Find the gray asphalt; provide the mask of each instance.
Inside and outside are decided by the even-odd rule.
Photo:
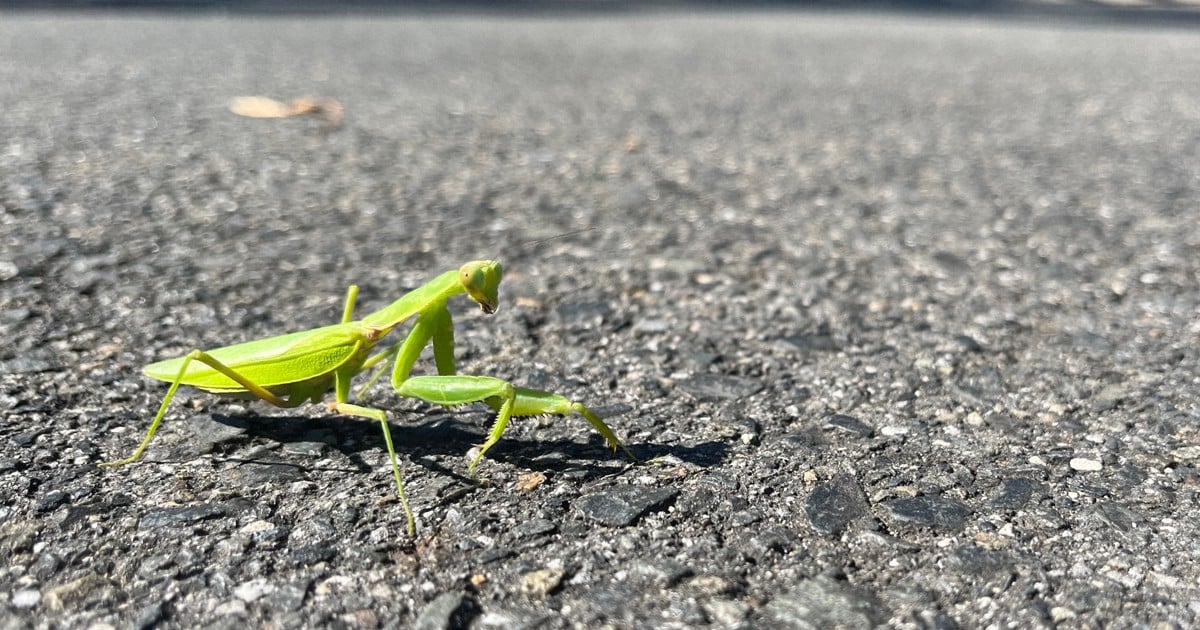
[[[1191,627],[1200,613],[1200,434],[1200,80],[1200,34],[1192,30],[1022,19],[783,12],[485,16],[221,17],[4,14],[0,26],[0,529],[2,627],[742,627]],[[360,284],[360,315],[467,261],[494,258],[507,265],[500,312],[488,317],[464,298],[453,300],[459,370],[562,393],[597,410],[643,463],[631,466],[579,418],[517,418],[471,480],[465,469],[494,416],[483,404],[448,411],[376,388],[370,403],[387,411],[420,530],[407,537],[378,426],[309,405],[289,410],[182,389],[143,462],[110,470],[95,465],[133,452],[167,388],[139,374],[153,360],[336,322],[347,285]],[[243,118],[227,109],[234,96],[337,99],[345,117]]]

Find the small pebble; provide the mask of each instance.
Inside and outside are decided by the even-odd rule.
[[[1171,450],[1170,455],[1178,461],[1193,461],[1200,460],[1200,446],[1186,446]]]
[[[274,591],[275,587],[264,578],[255,578],[239,585],[234,589],[233,593],[236,598],[245,602],[251,603]]]
[[[1088,472],[1094,472],[1102,470],[1103,466],[1101,460],[1077,457],[1071,459],[1069,463],[1070,468],[1077,471]]]
[[[27,608],[31,608],[37,605],[41,599],[41,595],[40,591],[33,589],[22,589],[13,592],[11,602],[12,606],[19,609]]]
[[[825,417],[822,428],[827,430],[834,429],[863,437],[872,437],[875,429],[858,419],[852,416],[841,414],[831,414]]]
[[[520,588],[522,593],[528,596],[545,596],[558,589],[566,575],[562,568],[547,568],[528,572],[522,576]]]

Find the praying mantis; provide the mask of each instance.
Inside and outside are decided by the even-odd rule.
[[[396,394],[448,407],[483,402],[498,412],[493,427],[467,470],[471,476],[487,451],[499,441],[512,416],[569,415],[576,413],[584,417],[614,451],[620,447],[635,463],[637,459],[598,415],[581,403],[554,393],[517,387],[499,377],[458,375],[455,368],[453,322],[446,304],[450,298],[463,292],[487,314],[494,314],[499,306],[498,289],[504,270],[497,260],[470,261],[457,270],[449,270],[380,310],[352,322],[358,286],[348,288],[341,323],[209,350],[194,350],[184,356],[151,364],[142,369],[147,376],[171,384],[142,442],[129,458],[99,464],[106,468],[130,464],[143,457],[180,385],[187,385],[221,396],[243,399],[258,399],[280,408],[294,408],[308,401],[319,403],[332,389],[335,400],[326,404],[329,412],[377,420],[381,425],[400,502],[405,512],[409,536],[416,536],[415,519],[407,498],[385,411],[349,403],[352,378],[379,365],[379,371],[360,389],[360,395],[381,375],[394,356],[391,379]],[[426,346],[431,344],[438,376],[410,376],[415,363]],[[372,355],[375,346],[394,329],[415,316],[407,337]]]

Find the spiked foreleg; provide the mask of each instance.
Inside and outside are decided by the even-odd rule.
[[[453,323],[451,316],[444,304],[425,313],[420,314],[406,338],[369,357],[359,369],[365,371],[381,365],[358,390],[358,398],[365,398],[366,391],[379,380],[387,366],[382,364],[395,357],[392,377],[393,387],[397,387],[400,382],[407,380],[416,361],[426,345],[432,341],[435,363],[440,375],[455,375]]]
[[[396,390],[402,396],[414,397],[432,403],[448,406],[454,406],[477,402],[484,402],[498,411],[493,427],[470,466],[468,471],[471,475],[488,450],[498,442],[512,416],[567,415],[578,412],[602,435],[609,446],[615,450],[620,447],[636,463],[636,458],[620,441],[609,427],[593,412],[581,403],[574,402],[560,395],[531,389],[516,388],[506,381],[492,377],[470,376],[417,376],[404,381]]]
[[[558,394],[525,388],[516,388],[516,395],[513,416],[527,416],[550,415],[568,416],[575,412],[584,417],[605,440],[607,444],[614,452],[620,447],[632,461],[637,462],[637,459],[600,417],[582,403],[572,401]]]
[[[440,374],[445,368],[451,375],[454,371],[453,356],[453,338],[450,315],[443,302],[419,314],[409,334],[398,349],[392,375],[392,386],[399,391],[400,385],[409,378],[412,368],[427,343],[433,340],[435,358]]]

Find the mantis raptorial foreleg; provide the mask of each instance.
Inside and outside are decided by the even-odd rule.
[[[447,309],[442,308],[419,316],[405,339],[370,357],[365,361],[361,369],[365,371],[396,356],[392,377],[393,388],[407,379],[416,361],[426,345],[432,341],[435,362],[439,375],[454,375],[456,372],[452,316]],[[377,382],[387,368],[385,364],[378,368],[358,390],[358,397],[363,398],[367,390]]]
[[[508,382],[498,378],[482,376],[418,376],[409,378],[397,387],[398,394],[446,406],[454,406],[483,401],[498,412],[492,429],[467,471],[471,475],[488,450],[498,442],[512,417],[551,415],[567,416],[578,412],[598,431],[614,451],[619,447],[636,463],[636,458],[620,441],[606,424],[593,412],[582,404],[550,392],[515,387]]]

